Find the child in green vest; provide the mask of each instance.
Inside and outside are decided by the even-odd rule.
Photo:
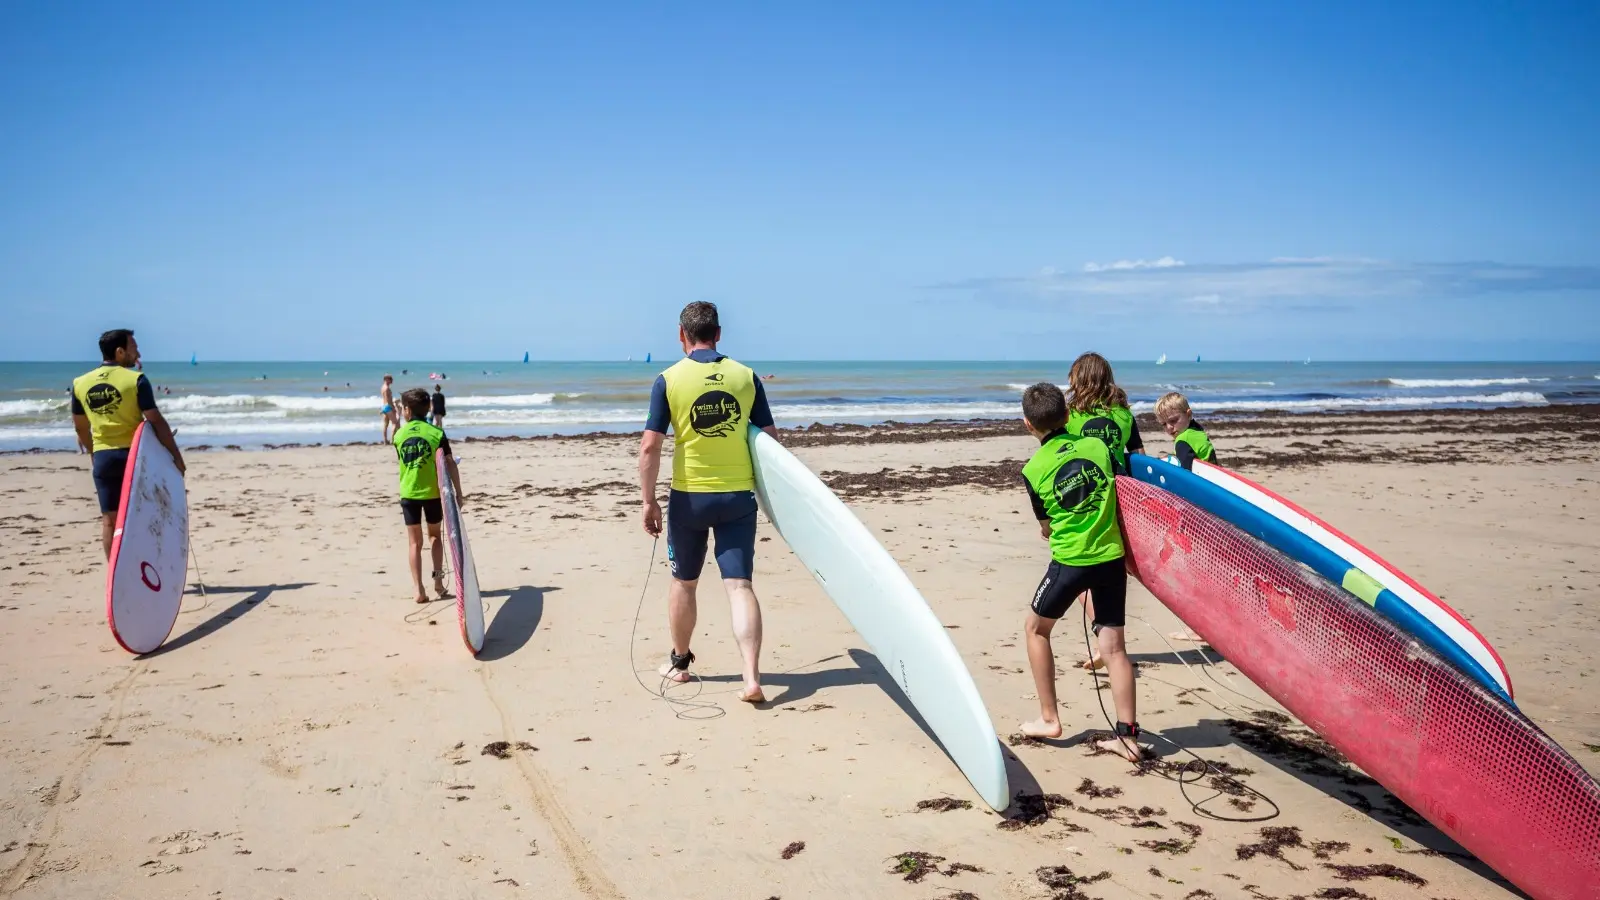
[[[1195,459],[1217,464],[1216,452],[1204,428],[1197,422],[1193,420],[1190,406],[1184,394],[1174,391],[1163,395],[1156,403],[1155,414],[1166,433],[1174,439],[1176,457],[1185,470],[1192,470]],[[1191,628],[1181,631],[1175,631],[1169,635],[1172,639],[1203,643],[1205,639]]]
[[[1041,708],[1041,717],[1020,727],[1025,736],[1058,739],[1063,731],[1057,708],[1054,655],[1049,638],[1054,626],[1080,594],[1092,593],[1095,600],[1094,623],[1101,656],[1105,661],[1118,720],[1113,738],[1100,742],[1100,748],[1137,762],[1145,751],[1139,743],[1133,670],[1124,645],[1125,606],[1127,575],[1124,564],[1125,547],[1117,519],[1117,498],[1112,450],[1098,437],[1072,435],[1067,431],[1068,407],[1060,388],[1043,382],[1023,391],[1024,424],[1041,445],[1022,471],[1041,536],[1050,543],[1051,561],[1033,599],[1025,624],[1025,642]]]
[[[1155,414],[1166,433],[1173,437],[1175,444],[1175,455],[1184,469],[1191,470],[1195,459],[1217,464],[1218,460],[1214,448],[1204,427],[1192,418],[1191,409],[1186,397],[1178,392],[1168,392],[1156,402]]]
[[[435,591],[440,600],[447,597],[443,568],[443,547],[440,529],[443,516],[436,459],[436,452],[443,449],[448,473],[460,505],[465,502],[458,471],[445,433],[427,421],[431,408],[429,394],[421,389],[411,389],[402,394],[400,401],[405,422],[392,437],[399,464],[400,503],[408,537],[408,560],[418,605],[430,602],[421,578],[422,522],[426,521],[431,544],[432,574]]]
[[[1068,418],[1065,429],[1072,435],[1098,437],[1109,449],[1115,471],[1126,473],[1129,453],[1143,451],[1142,438],[1124,390],[1116,384],[1112,367],[1102,355],[1087,351],[1076,359],[1069,372]],[[1103,667],[1103,658],[1096,650],[1083,665],[1084,669],[1095,670]],[[1085,597],[1085,602],[1091,619],[1095,614],[1093,599]]]
[[[1142,439],[1125,391],[1115,383],[1113,370],[1108,361],[1098,353],[1086,352],[1076,359],[1069,372],[1068,418],[1065,429],[1074,436],[1092,436],[1100,439],[1112,453],[1113,462],[1119,471],[1126,472],[1128,454],[1143,451]]]

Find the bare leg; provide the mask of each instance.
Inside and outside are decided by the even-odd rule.
[[[1055,664],[1050,638],[1055,620],[1044,618],[1030,610],[1025,621],[1025,640],[1030,664],[1040,705],[1041,715],[1039,719],[1022,725],[1021,730],[1024,734],[1032,737],[1059,738],[1063,732],[1058,713],[1058,702],[1055,683]]]
[[[760,684],[759,657],[763,631],[760,607],[750,579],[728,578],[723,582],[731,604],[731,619],[735,636],[743,658],[743,670],[744,688],[740,696],[742,701],[754,703],[766,702]]]
[[[109,562],[117,515],[116,513],[107,513],[102,515],[102,538],[103,552]]]
[[[686,581],[674,579],[669,589],[668,607],[669,625],[673,646],[673,653],[681,656],[688,653],[697,618],[697,592],[698,580]],[[660,674],[675,681],[683,682],[689,680],[689,674],[681,670],[673,669],[670,663],[661,667]]]
[[[1136,695],[1133,668],[1125,650],[1124,627],[1101,627],[1098,643],[1108,671],[1115,710],[1119,723],[1137,724]],[[1107,742],[1102,742],[1101,746],[1119,753],[1131,761],[1136,761],[1142,757],[1142,751],[1132,738],[1124,738]]]
[[[408,547],[408,563],[413,582],[416,602],[420,604],[428,603],[428,599],[423,587],[421,572],[421,553],[423,541],[422,529],[420,525],[407,525]]]
[[[1090,659],[1083,664],[1082,668],[1092,671],[1104,668],[1105,664],[1099,649],[1095,648],[1092,652]],[[1094,622],[1096,613],[1094,608],[1092,594],[1085,591],[1078,599],[1082,602],[1089,621]]]
[[[443,578],[443,548],[440,524],[429,524],[428,529],[431,545],[432,570],[435,592],[440,599],[445,599],[447,592]]]

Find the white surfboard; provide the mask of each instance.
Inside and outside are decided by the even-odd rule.
[[[800,461],[768,435],[752,427],[750,442],[760,505],[776,529],[869,646],[984,801],[998,811],[1010,803],[1008,782],[997,734],[969,672],[943,625],[897,563],[843,502]]]
[[[443,515],[443,526],[445,541],[453,573],[461,635],[467,648],[476,656],[483,648],[486,630],[480,593],[469,543],[467,539],[456,493],[448,474],[446,452],[440,448],[435,458]]]
[[[188,566],[188,516],[185,483],[170,452],[154,437],[146,423],[136,428],[129,454],[108,565],[107,588],[107,615],[112,634],[120,646],[134,654],[156,651],[169,636],[181,606]]]

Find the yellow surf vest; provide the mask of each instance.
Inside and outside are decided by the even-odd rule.
[[[137,401],[137,387],[140,373],[130,368],[114,365],[103,365],[98,368],[75,379],[73,383],[73,393],[90,423],[93,451],[130,448],[133,435],[143,417]]]
[[[751,369],[726,357],[708,364],[685,358],[663,372],[676,446],[673,458],[673,489],[693,493],[752,491],[755,485],[747,433],[750,414],[756,397],[755,374]]]

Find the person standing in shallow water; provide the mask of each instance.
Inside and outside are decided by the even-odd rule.
[[[383,441],[387,444],[390,440],[391,429],[397,431],[401,426],[400,419],[395,407],[393,393],[393,376],[389,374],[384,374],[380,390],[381,412],[383,420]]]
[[[638,464],[644,531],[656,538],[663,532],[663,514],[655,492],[664,441],[669,428],[675,436],[672,483],[665,520],[672,581],[667,602],[673,650],[659,674],[676,682],[687,681],[695,657],[689,646],[697,620],[697,588],[711,536],[716,536],[715,558],[731,604],[733,629],[743,658],[743,686],[739,699],[751,703],[765,702],[758,671],[763,620],[752,582],[757,512],[748,430],[752,425],[777,438],[763,386],[752,370],[717,351],[721,335],[717,308],[709,302],[694,302],[680,312],[679,340],[686,357],[658,376],[652,390],[650,410],[641,441]]]
[[[121,499],[125,471],[134,435],[141,421],[147,423],[158,441],[170,452],[181,475],[187,469],[170,427],[155,403],[154,391],[146,376],[136,370],[141,357],[132,329],[115,329],[102,334],[99,341],[103,364],[74,380],[71,392],[71,411],[79,448],[92,453],[92,472],[101,511],[103,552],[108,560]]]

